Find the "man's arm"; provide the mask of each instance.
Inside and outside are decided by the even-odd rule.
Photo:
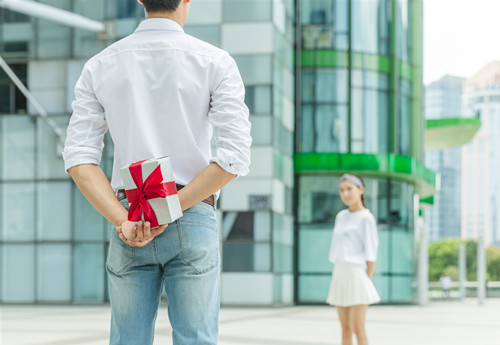
[[[128,221],[128,212],[120,203],[116,197],[107,178],[102,170],[99,166],[92,164],[82,164],[71,167],[68,172],[71,176],[82,193],[95,209],[109,221],[117,227],[117,231],[120,238],[130,245],[137,246],[144,246],[165,229],[166,225],[151,230],[149,222],[140,222],[136,223]]]
[[[180,202],[182,210],[184,211],[189,208],[205,199],[219,190],[233,179],[237,176],[236,175],[228,172],[215,163],[211,163],[203,170],[185,187],[178,192]]]

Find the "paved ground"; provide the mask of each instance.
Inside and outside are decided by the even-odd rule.
[[[371,345],[500,345],[500,299],[489,299],[484,306],[478,306],[476,300],[470,299],[463,302],[433,302],[428,307],[410,306],[376,306],[368,308],[367,327]],[[223,308],[221,312],[219,345],[340,345],[340,328],[337,316],[334,308],[325,306],[300,306],[281,308]],[[0,306],[0,345],[106,345],[108,340],[109,306],[5,306]],[[157,320],[155,345],[163,345],[172,344],[171,331],[164,306]]]

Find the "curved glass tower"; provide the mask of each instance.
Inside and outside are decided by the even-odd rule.
[[[327,257],[335,214],[344,207],[338,193],[339,176],[347,171],[358,173],[365,177],[367,206],[378,220],[380,241],[379,256],[373,279],[383,302],[416,302],[416,252],[415,227],[420,198],[430,197],[434,193],[435,175],[422,165],[424,124],[422,93],[422,0],[302,0],[297,2],[296,99],[296,137],[294,163],[296,178],[296,299],[298,303],[324,302],[331,276],[332,265],[327,261]]]

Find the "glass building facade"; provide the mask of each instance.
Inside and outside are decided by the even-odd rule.
[[[222,260],[222,304],[270,305],[300,303],[324,303],[332,268],[327,256],[335,214],[342,208],[338,194],[339,175],[345,171],[358,171],[367,179],[367,205],[379,221],[380,251],[374,280],[384,302],[413,302],[415,298],[416,247],[414,231],[418,198],[433,194],[434,175],[423,166],[423,136],[421,61],[422,2],[406,0],[198,0],[193,5],[184,31],[229,52],[236,60],[246,87],[246,102],[250,110],[253,142],[251,171],[248,175],[231,182],[222,192],[218,205]],[[0,71],[0,303],[80,303],[84,302],[103,303],[108,300],[105,267],[110,226],[86,201],[64,170],[57,137],[4,73]],[[142,6],[131,0],[41,0],[45,4],[71,11],[108,24],[113,28],[111,35],[103,35],[0,9],[0,54],[26,85],[51,118],[63,129],[68,125],[74,86],[86,60],[115,41],[131,33],[144,17]],[[113,156],[112,144],[107,136],[101,166],[109,177]]]
[[[335,214],[345,207],[340,200],[338,187],[340,174],[349,171],[361,174],[366,180],[366,204],[378,221],[380,244],[379,255],[374,274],[374,282],[384,303],[411,302],[416,301],[416,250],[415,227],[420,197],[429,193],[426,188],[433,184],[434,175],[422,165],[423,131],[421,61],[422,1],[392,0],[303,0],[297,2],[298,10],[296,76],[296,142],[295,165],[297,197],[296,210],[296,302],[301,303],[323,303],[331,280],[332,265],[327,260]]]

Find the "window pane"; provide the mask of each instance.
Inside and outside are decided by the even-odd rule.
[[[33,179],[35,176],[35,145],[34,124],[27,115],[19,115],[17,116],[1,116],[0,119],[0,146],[2,159],[5,163],[1,165],[1,178],[6,179]]]
[[[405,61],[410,61],[411,55],[411,27],[410,23],[411,19],[409,1],[407,0],[398,0],[397,2],[396,23],[398,27],[396,31],[397,33],[397,45],[398,59]]]
[[[104,269],[105,265],[104,260],[104,246],[101,244],[76,244],[74,254],[74,300],[80,302],[100,302],[104,301],[105,283],[105,273]]]
[[[347,71],[343,69],[328,69],[318,68],[316,71],[316,75],[315,100],[318,102],[348,102],[347,83]]]
[[[415,280],[413,277],[409,276],[408,277],[404,276],[394,276],[390,278],[391,286],[391,291],[390,302],[410,302],[415,300],[415,294],[416,292],[414,287],[412,287]]]
[[[66,245],[39,245],[37,259],[38,281],[37,288],[39,300],[48,302],[53,301],[70,301],[71,295],[70,283],[71,271],[71,255],[70,244]]]
[[[272,60],[271,56],[267,55],[247,55],[241,56],[234,56],[235,61],[241,74],[243,80],[246,86],[254,84],[271,84],[272,70]]]
[[[192,25],[184,27],[184,31],[188,34],[213,45],[219,48],[220,44],[220,27],[215,25]]]
[[[301,226],[299,232],[299,259],[298,268],[300,272],[315,273],[320,273],[331,274],[333,266],[329,261],[328,257],[333,231],[333,221],[331,224],[320,226]]]
[[[316,107],[315,126],[316,139],[315,142],[315,152],[347,152],[347,137],[348,133],[347,128],[347,106],[319,105]]]
[[[293,246],[286,246],[279,244],[273,244],[273,272],[278,273],[293,273]]]
[[[391,0],[351,0],[352,25],[352,49],[355,51],[386,55],[389,53],[389,42],[390,44],[389,33],[390,29],[388,15],[390,8]]]
[[[298,148],[298,152],[314,152],[314,122],[313,105],[303,105],[301,109],[300,130],[300,140]]]
[[[45,182],[37,184],[38,202],[38,222],[37,227],[39,240],[70,240],[72,231],[71,226],[71,182]]]
[[[318,302],[322,303],[325,302],[328,292],[329,287],[331,280],[331,274],[329,275],[309,275],[305,276],[301,275],[298,280],[298,297],[301,302],[312,302],[310,303]]]
[[[395,227],[397,228],[392,228],[391,235],[392,239],[391,243],[393,244],[391,247],[391,269],[392,273],[398,273],[413,274],[414,270],[413,263],[415,262],[413,233],[404,228],[399,228]]]
[[[58,138],[52,128],[48,125],[46,121],[41,120],[37,122],[37,142],[36,149],[38,157],[38,166],[37,170],[39,178],[63,178],[70,179],[70,177],[65,173],[64,162],[60,153],[62,149],[58,142]],[[62,126],[67,125],[69,121],[69,116],[51,116],[51,119],[55,121],[57,125]]]
[[[306,49],[329,49],[346,50],[348,46],[348,9],[347,0],[326,1],[324,0],[309,0],[300,2],[301,10],[302,38],[302,46]]]
[[[106,231],[109,231],[109,223],[85,198],[75,185],[73,194],[74,206],[74,224],[75,238],[77,241],[86,240],[104,240]]]
[[[30,241],[34,240],[35,232],[35,183],[5,183],[0,185],[1,199],[1,205],[3,209],[0,212],[2,219],[0,223],[2,227],[2,234],[1,238],[5,241],[14,240],[18,241],[21,240]]]
[[[271,20],[272,10],[271,6],[273,1],[238,0],[232,0],[230,1],[223,1],[223,22],[259,21]]]
[[[1,266],[2,270],[2,296],[1,300],[4,302],[26,302],[30,303],[34,302],[35,296],[34,290],[35,284],[35,278],[34,266],[35,261],[34,252],[34,245],[1,245],[2,262]]]
[[[223,272],[269,272],[271,267],[270,244],[268,243],[234,243],[231,242],[223,244]]]
[[[251,114],[271,114],[271,87],[267,86],[252,86],[246,88],[245,102],[248,107]]]
[[[334,218],[337,213],[345,207],[340,198],[339,193],[339,177],[335,176],[302,176],[299,182],[299,195],[298,200],[300,201],[299,208],[299,223],[328,224],[333,227]]]

